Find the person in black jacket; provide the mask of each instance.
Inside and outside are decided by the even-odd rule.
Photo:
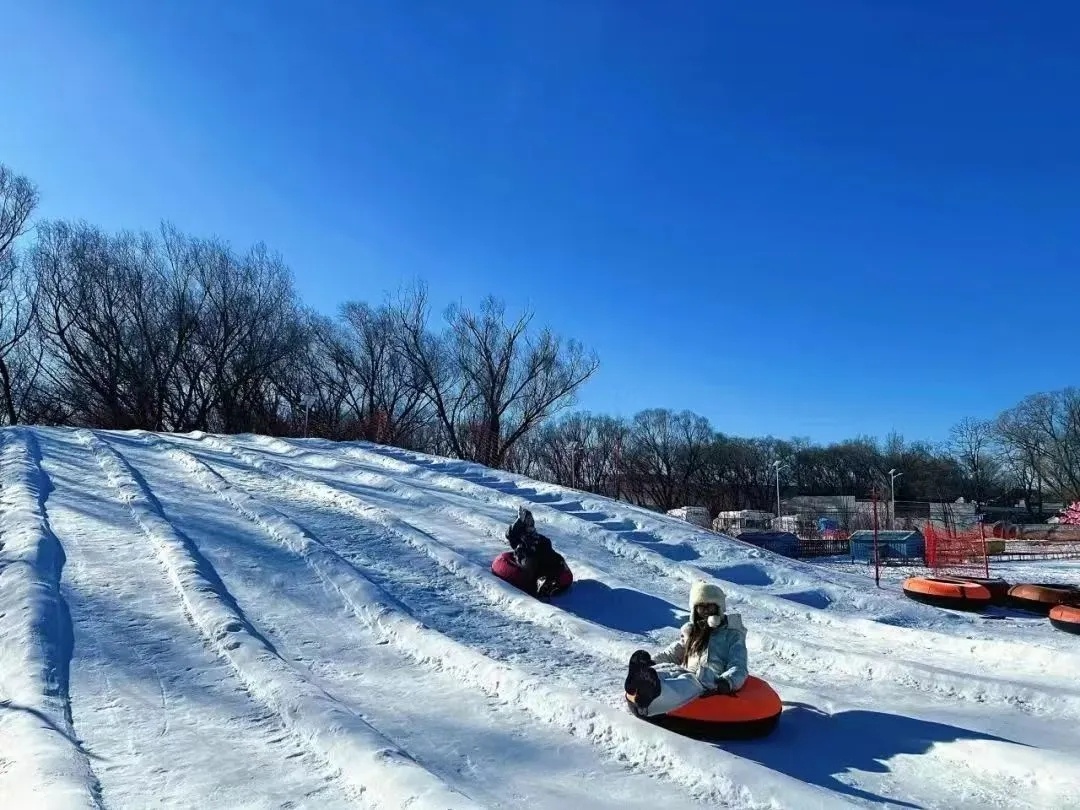
[[[535,596],[551,596],[568,587],[560,581],[565,579],[564,575],[568,570],[565,559],[553,549],[550,539],[538,532],[535,527],[535,521],[531,511],[524,507],[519,507],[518,519],[506,530],[505,536],[514,552],[515,562],[525,574],[531,584],[531,593]]]

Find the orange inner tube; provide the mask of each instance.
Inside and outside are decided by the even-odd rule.
[[[744,723],[753,722],[779,715],[782,710],[782,703],[776,692],[764,681],[754,676],[749,676],[740,690],[733,695],[710,695],[698,698],[679,708],[668,713],[668,717],[705,723]]]
[[[1080,607],[1060,604],[1050,610],[1049,617],[1051,620],[1067,624],[1074,624],[1080,627]]]
[[[987,601],[991,600],[991,593],[985,586],[971,582],[932,577],[911,577],[903,582],[903,590],[910,592],[945,599],[951,598],[960,600]]]
[[[1039,603],[1048,606],[1052,605],[1067,604],[1080,601],[1080,590],[1070,587],[1025,583],[1014,585],[1009,591],[1010,597],[1027,602]]]

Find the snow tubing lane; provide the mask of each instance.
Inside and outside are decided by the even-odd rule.
[[[765,736],[772,732],[778,724],[783,708],[780,697],[768,683],[754,676],[749,676],[740,690],[732,695],[712,694],[700,697],[669,713],[640,718],[668,730],[696,739],[713,741],[756,738]],[[627,702],[633,706],[633,696],[626,695]]]
[[[983,586],[990,592],[992,605],[1005,605],[1008,600],[1008,594],[1011,584],[1003,578],[990,578],[968,577],[956,575],[939,575],[937,579],[960,583],[965,582],[977,584]]]
[[[1045,584],[1022,583],[1011,587],[1008,593],[1010,603],[1015,607],[1045,615],[1056,605],[1080,605],[1080,588],[1064,584]]]
[[[985,586],[969,580],[943,577],[910,577],[904,581],[902,586],[904,594],[915,601],[939,607],[963,610],[980,610],[992,603],[991,591]]]
[[[1080,635],[1080,607],[1065,605],[1057,605],[1050,610],[1048,615],[1051,625],[1057,629],[1071,634]]]

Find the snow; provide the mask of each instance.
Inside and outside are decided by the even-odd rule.
[[[885,569],[878,589],[871,569],[836,559],[796,562],[649,510],[474,465],[370,444],[197,434],[6,428],[0,453],[0,796],[19,807],[467,808],[914,807],[1080,807],[1080,680],[1080,643],[1042,618],[1003,608],[972,615],[915,604],[902,595],[900,569]],[[775,686],[786,706],[778,729],[767,739],[709,745],[647,725],[624,710],[621,686],[632,651],[665,647],[686,617],[689,583],[698,577],[718,582],[749,629],[750,670]],[[576,573],[572,591],[544,603],[491,576],[488,565],[507,546],[502,534],[524,503]],[[1080,563],[996,565],[990,572],[1015,581],[1080,581]]]

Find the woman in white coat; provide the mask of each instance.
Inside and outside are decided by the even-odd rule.
[[[652,659],[645,650],[637,650],[631,658],[625,687],[639,716],[651,716],[671,712],[706,693],[732,694],[741,688],[748,676],[747,664],[746,631],[738,614],[726,614],[726,596],[721,587],[698,580],[692,585],[689,602],[691,620],[682,626],[680,638]]]

